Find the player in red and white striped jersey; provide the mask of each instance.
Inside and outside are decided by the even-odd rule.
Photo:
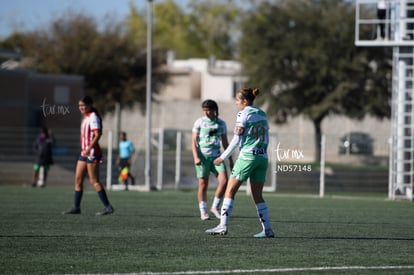
[[[84,115],[81,126],[81,135],[80,139],[81,149],[81,153],[76,166],[74,204],[73,208],[68,211],[63,212],[63,214],[80,214],[81,212],[80,206],[83,193],[83,182],[87,173],[90,182],[99,196],[104,206],[104,209],[96,214],[99,215],[113,214],[114,210],[108,199],[104,188],[99,179],[99,165],[102,161],[102,153],[99,144],[99,140],[102,134],[102,121],[100,116],[96,109],[93,106],[93,101],[91,97],[86,96],[78,102],[80,112]]]

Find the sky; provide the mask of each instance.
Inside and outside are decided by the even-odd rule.
[[[98,19],[103,19],[107,16],[122,20],[128,14],[129,10],[129,1],[133,1],[138,8],[143,9],[147,7],[148,0],[0,0],[0,38],[4,38],[8,36],[16,30],[22,31],[28,31],[36,29],[43,26],[47,26],[51,20],[59,16],[64,15],[65,11],[71,10],[76,11],[81,11]],[[175,0],[176,3],[184,6],[188,0]],[[154,2],[163,0],[153,0],[153,4]]]

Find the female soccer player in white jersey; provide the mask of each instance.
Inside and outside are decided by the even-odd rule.
[[[210,172],[218,178],[218,185],[216,189],[214,199],[212,204],[210,210],[217,218],[221,218],[218,208],[224,193],[228,179],[225,165],[222,163],[218,165],[214,165],[214,161],[220,154],[220,142],[225,150],[228,146],[227,131],[226,123],[218,117],[218,104],[214,101],[209,99],[202,102],[201,106],[204,113],[204,116],[196,120],[193,126],[192,133],[192,152],[196,171],[196,175],[198,179],[198,200],[201,220],[210,220],[207,208],[207,192]],[[232,170],[233,162],[230,156],[229,161]]]
[[[90,183],[94,188],[104,206],[103,210],[95,214],[98,215],[104,215],[111,214],[115,211],[109,202],[104,188],[99,179],[99,165],[102,160],[102,152],[99,144],[99,140],[102,134],[102,121],[100,116],[96,109],[93,106],[93,101],[91,97],[86,96],[78,102],[79,109],[83,117],[81,128],[81,135],[80,139],[81,145],[81,152],[76,166],[74,194],[74,207],[68,211],[63,212],[63,214],[80,214],[81,210],[80,206],[83,193],[83,182],[87,173]]]
[[[253,236],[259,238],[273,238],[274,234],[270,224],[267,205],[263,198],[262,193],[268,166],[268,160],[267,149],[269,140],[268,135],[269,128],[266,113],[261,109],[253,105],[253,101],[259,93],[259,89],[243,88],[236,94],[236,104],[240,110],[237,115],[236,123],[234,131],[234,136],[227,149],[214,162],[215,166],[221,163],[231,155],[238,145],[240,146],[240,152],[229,179],[222,204],[220,224],[214,228],[206,230],[206,233],[213,235],[219,234],[223,235],[227,234],[228,221],[231,214],[234,203],[235,195],[242,183],[250,178],[250,184],[251,192],[263,230]]]

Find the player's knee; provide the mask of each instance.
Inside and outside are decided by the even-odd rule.
[[[97,181],[91,181],[91,184],[98,193],[102,188],[102,185]]]
[[[75,182],[75,189],[74,187],[75,191],[82,191],[83,189],[83,183],[81,182]]]

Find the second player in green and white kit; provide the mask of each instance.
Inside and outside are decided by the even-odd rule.
[[[226,187],[228,177],[224,163],[218,165],[214,165],[214,160],[221,154],[221,144],[225,150],[228,146],[227,133],[227,127],[225,122],[218,117],[218,106],[216,102],[212,100],[205,100],[202,104],[202,109],[205,115],[195,121],[192,131],[192,150],[196,173],[198,180],[198,199],[201,219],[205,220],[209,219],[207,203],[207,191],[210,173],[212,173],[218,178],[218,184],[213,202],[211,206],[210,211],[218,218],[220,218],[220,214],[218,209]],[[230,158],[230,165],[232,168],[232,161]]]

